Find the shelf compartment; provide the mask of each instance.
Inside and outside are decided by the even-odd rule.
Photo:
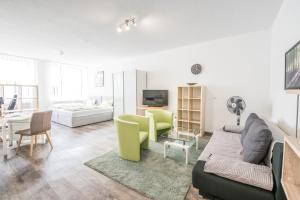
[[[178,92],[177,96],[178,94],[178,99],[182,99],[183,95],[183,91],[182,93],[183,89],[182,87],[178,87]]]
[[[178,111],[178,120],[181,121],[179,120],[183,121],[187,121],[189,117],[189,112],[185,110],[180,110],[182,111]]]
[[[201,131],[201,125],[199,124],[189,123],[189,131],[193,133],[200,133]]]
[[[190,93],[189,97],[192,98],[201,98],[201,87],[190,87],[189,90],[190,88],[190,92],[189,95]]]
[[[182,98],[184,99],[188,99],[189,97],[189,91],[187,87],[183,87],[182,90]]]
[[[189,109],[189,100],[185,99],[182,100],[182,105],[181,109]]]
[[[201,103],[200,99],[198,100],[188,100],[190,101],[189,104],[189,110],[201,110]]]
[[[178,110],[181,110],[182,108],[182,104],[183,100],[182,99],[178,99],[177,104]]]
[[[180,122],[179,120],[178,125],[178,131],[188,131],[188,126],[189,126],[188,122]]]

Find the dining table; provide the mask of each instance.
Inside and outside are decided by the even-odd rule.
[[[32,115],[32,113],[13,113],[11,114],[7,114],[3,116],[0,117],[0,123],[2,131],[1,132],[1,137],[3,144],[3,156],[4,160],[7,160],[8,154],[8,150],[12,148],[15,148],[14,141],[17,141],[14,133],[18,130],[21,130],[30,128],[30,123]]]

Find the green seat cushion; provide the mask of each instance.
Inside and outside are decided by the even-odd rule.
[[[170,123],[162,122],[157,122],[156,125],[156,129],[159,130],[170,129],[171,128],[171,124]]]
[[[148,136],[148,132],[140,131],[139,134],[139,142],[142,143]]]

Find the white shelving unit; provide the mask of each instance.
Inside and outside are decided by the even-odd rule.
[[[177,110],[177,123],[178,131],[189,132],[199,132],[201,136],[204,134],[204,105],[205,91],[205,87],[203,86],[180,86],[182,87],[178,87]]]

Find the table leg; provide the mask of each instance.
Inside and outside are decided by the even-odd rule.
[[[7,140],[6,135],[6,123],[3,123],[2,126],[2,132],[3,146],[3,150],[4,160],[7,160],[7,142],[6,138]]]
[[[165,142],[164,144],[164,158],[166,158],[166,146],[167,146]]]
[[[200,149],[199,148],[199,136],[198,135],[194,136],[196,137],[196,150]]]
[[[9,145],[10,147],[13,146],[13,136],[12,129],[12,125],[10,122],[8,125],[8,129],[9,141]]]
[[[42,139],[42,143],[47,144],[48,142],[46,138],[46,134],[42,134],[44,135],[41,135]]]
[[[185,148],[186,156],[186,165],[188,165],[189,155],[189,148]]]

